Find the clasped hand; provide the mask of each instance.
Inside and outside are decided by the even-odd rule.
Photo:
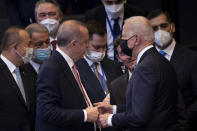
[[[108,123],[108,119],[109,115],[113,113],[113,106],[105,102],[99,102],[94,104],[95,107],[90,107],[86,108],[87,116],[87,121],[90,122],[97,122],[97,123],[99,126],[100,127],[104,128],[109,126]]]

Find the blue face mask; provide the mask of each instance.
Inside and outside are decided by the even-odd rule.
[[[34,56],[33,57],[35,60],[36,61],[40,63],[41,63],[46,60],[50,57],[51,52],[50,48],[44,48],[40,49],[34,49]]]

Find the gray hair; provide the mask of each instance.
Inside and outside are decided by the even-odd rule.
[[[35,7],[35,11],[34,9],[35,13],[35,17],[37,17],[38,7],[39,9],[40,4],[49,3],[53,4],[57,9],[59,13],[60,16],[63,16],[63,14],[61,10],[59,5],[56,0],[40,0],[36,2]]]
[[[65,46],[71,42],[73,40],[80,40],[84,35],[82,31],[81,32],[81,28],[86,28],[86,26],[82,23],[78,21],[72,20],[68,20],[70,21],[66,21],[60,25],[57,35],[57,38],[58,42],[57,42],[59,46]]]
[[[126,20],[125,23],[129,24],[129,27],[128,27],[132,34],[137,34],[137,33],[141,35],[144,39],[144,40],[149,41],[153,41],[154,39],[154,33],[151,25],[148,19],[142,16],[133,16],[135,17],[131,17]]]
[[[4,34],[2,38],[2,40],[0,48],[0,52],[1,52],[8,49],[10,46],[11,45],[14,43],[20,43],[21,41],[21,37],[19,32],[22,30],[24,30],[24,29],[17,27],[11,27],[7,29]]]
[[[41,33],[45,33],[45,32],[49,33],[47,28],[43,25],[41,24],[40,24],[35,23],[31,24],[24,29],[29,33],[31,39],[32,35],[32,33],[37,32]]]

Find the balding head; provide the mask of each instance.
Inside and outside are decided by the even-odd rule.
[[[149,41],[149,42],[154,40],[154,35],[151,24],[150,25],[149,20],[144,17],[140,16],[134,16],[136,17],[131,17],[125,21],[125,24],[123,28],[123,38],[129,34],[130,34],[130,36],[135,34],[139,34],[143,39],[145,41]]]
[[[73,20],[68,20],[70,21],[65,21],[64,24],[63,22],[59,28],[57,35],[58,42],[58,46],[65,46],[71,42],[73,40],[79,40],[83,38],[84,36],[84,30],[88,31],[87,30],[87,29],[83,23]]]
[[[64,21],[66,22],[62,23],[58,31],[57,35],[58,43],[58,47],[62,50],[69,56],[70,56],[73,61],[75,62],[81,58],[82,58],[84,54],[88,44],[89,35],[88,33],[88,29],[80,22],[72,20],[68,20],[70,21]]]

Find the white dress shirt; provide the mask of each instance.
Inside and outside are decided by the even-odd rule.
[[[171,57],[173,53],[176,43],[177,42],[173,39],[172,43],[166,48],[163,50],[166,54],[164,57],[168,60],[170,61],[171,59]],[[156,46],[155,46],[158,52],[162,50],[160,49]]]
[[[56,50],[57,51],[61,54],[68,64],[70,69],[71,69],[72,72],[74,76],[75,76],[75,75],[72,68],[74,65],[74,61],[65,53],[60,49],[57,47]],[[85,109],[83,110],[84,114],[84,122],[88,121],[87,120],[87,113]]]
[[[112,33],[110,29],[109,23],[108,23],[106,18],[106,22],[107,36],[107,55],[109,59],[114,60],[114,45],[113,43],[114,39]],[[124,20],[123,22],[124,14],[124,9],[123,9],[119,17],[120,17],[119,22],[120,30],[122,31],[123,24]],[[108,14],[107,14],[112,27],[113,28],[115,22],[114,21],[112,17],[113,16],[111,16]]]
[[[29,61],[31,62],[29,62],[32,66],[36,72],[37,74],[39,72],[40,64],[37,63],[31,60]]]

